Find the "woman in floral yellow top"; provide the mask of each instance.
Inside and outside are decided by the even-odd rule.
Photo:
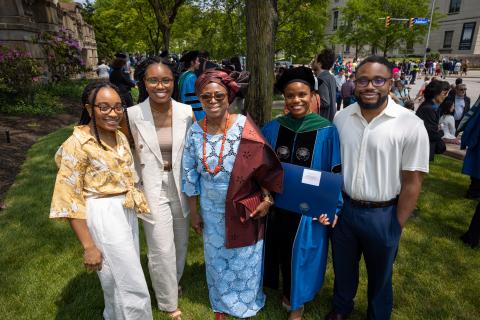
[[[143,193],[134,187],[135,177],[132,156],[127,139],[117,128],[124,114],[124,108],[117,88],[111,84],[102,81],[90,83],[83,92],[82,101],[84,108],[80,125],[75,127],[72,135],[62,144],[57,153],[55,159],[59,168],[52,199],[50,218],[67,218],[84,249],[84,263],[86,268],[97,272],[104,292],[105,308],[103,314],[104,319],[152,319],[150,297],[139,258],[138,225],[136,211],[139,217],[149,221],[149,209]]]

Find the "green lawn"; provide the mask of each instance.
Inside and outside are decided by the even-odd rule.
[[[96,275],[85,271],[82,262],[82,250],[67,223],[48,220],[50,200],[56,169],[52,158],[57,148],[71,132],[71,128],[65,128],[39,140],[28,152],[28,157],[6,198],[7,210],[0,212],[0,319],[101,319],[103,304],[102,292]],[[479,290],[480,250],[473,250],[463,245],[457,238],[466,230],[474,209],[475,202],[462,199],[468,184],[468,178],[460,174],[461,162],[445,157],[438,157],[424,185],[416,216],[410,220],[403,233],[399,253],[394,271],[394,291],[395,301],[393,319],[474,319],[480,316]],[[212,319],[204,276],[203,251],[200,238],[192,233],[187,264],[183,280],[184,296],[179,300],[185,319]],[[315,301],[307,305],[304,319],[321,319],[328,312],[331,301],[333,273],[329,263],[324,287]],[[286,319],[286,313],[279,307],[280,296],[277,292],[267,291],[267,306],[255,319]],[[350,319],[363,319],[366,309],[366,275],[363,267],[356,305],[356,310]],[[154,308],[154,319],[169,319],[165,315]],[[142,263],[146,271],[145,246],[143,242],[142,251]]]

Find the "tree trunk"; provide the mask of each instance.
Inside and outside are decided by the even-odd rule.
[[[170,34],[171,29],[169,28],[165,28],[167,29],[162,29],[162,33],[163,39],[162,38],[163,43],[163,47],[162,49],[163,51],[167,51],[169,50]]]
[[[271,119],[272,104],[274,80],[274,44],[278,20],[277,11],[277,4],[276,0],[246,0],[247,46],[247,69],[250,73],[250,80],[245,103],[245,109],[252,117],[257,125],[261,126],[267,121]]]

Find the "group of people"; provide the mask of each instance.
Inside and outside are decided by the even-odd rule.
[[[118,86],[104,79],[87,84],[82,96],[83,113],[80,123],[54,156],[59,169],[52,198],[50,217],[67,219],[84,249],[84,263],[87,269],[97,272],[103,289],[105,304],[103,319],[152,319],[151,300],[146,280],[140,263],[138,221],[143,223],[147,245],[148,268],[157,308],[177,320],[183,318],[178,299],[187,284],[181,284],[188,248],[189,224],[203,239],[208,296],[216,319],[223,319],[228,315],[240,318],[254,317],[263,307],[266,299],[262,286],[278,289],[281,282],[282,300],[278,302],[289,312],[288,320],[301,320],[305,304],[312,300],[322,287],[326,270],[328,246],[331,241],[334,278],[333,305],[325,320],[343,320],[352,312],[359,279],[360,256],[364,258],[368,275],[368,319],[389,319],[393,308],[392,274],[402,230],[416,205],[424,175],[429,171],[429,154],[435,154],[439,124],[437,108],[449,93],[442,81],[430,82],[425,89],[425,101],[416,114],[397,103],[390,92],[394,82],[394,65],[382,57],[367,57],[355,66],[355,75],[344,89],[348,107],[337,112],[337,82],[329,71],[335,63],[334,52],[326,48],[316,58],[312,69],[304,66],[285,70],[276,82],[276,87],[284,96],[287,113],[273,120],[260,129],[249,116],[230,112],[229,106],[242,88],[227,71],[207,68],[199,75],[194,74],[200,62],[196,53],[184,55],[183,62],[186,69],[177,82],[172,64],[159,57],[148,57],[139,62],[135,70],[135,80],[139,90],[139,103],[128,108],[129,101]],[[323,211],[313,217],[290,211],[276,204],[276,199],[283,191],[283,169],[286,164],[342,175],[343,187],[335,197],[337,205],[332,221]],[[465,127],[470,151],[475,151],[477,127],[471,125],[480,115],[464,107],[465,118],[471,119]],[[478,152],[468,161],[478,167]],[[318,103],[318,110],[312,113],[312,103]],[[470,240],[476,229],[463,237]],[[429,126],[429,120],[437,121],[435,126]],[[476,167],[475,181],[480,181]]]

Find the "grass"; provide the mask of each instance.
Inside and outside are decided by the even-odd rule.
[[[41,139],[29,150],[27,159],[6,197],[7,210],[0,212],[0,312],[2,319],[100,319],[103,308],[102,292],[96,274],[87,272],[83,269],[81,248],[67,223],[52,221],[48,219],[51,194],[56,173],[53,156],[57,148],[71,132],[71,126],[57,131]],[[468,178],[460,174],[461,162],[440,155],[432,166],[430,175],[426,178],[416,214],[408,223],[403,233],[394,272],[394,294],[395,300],[393,319],[474,319],[480,314],[479,296],[480,280],[480,250],[474,250],[463,245],[457,238],[466,230],[476,203],[462,199],[468,183]],[[192,233],[187,264],[183,280],[184,294],[180,301],[185,319],[213,319],[209,304],[204,272],[203,253],[201,238]],[[333,280],[332,266],[329,262],[324,287],[313,302],[307,304],[304,319],[321,319],[330,309]],[[267,291],[267,305],[255,319],[286,319],[286,313],[280,307],[280,296],[278,292]],[[350,319],[363,319],[366,311],[366,273],[362,266],[360,284],[356,301],[356,309]],[[166,315],[154,308],[154,319],[169,319]],[[146,271],[145,243],[143,242],[141,255],[143,267]]]

